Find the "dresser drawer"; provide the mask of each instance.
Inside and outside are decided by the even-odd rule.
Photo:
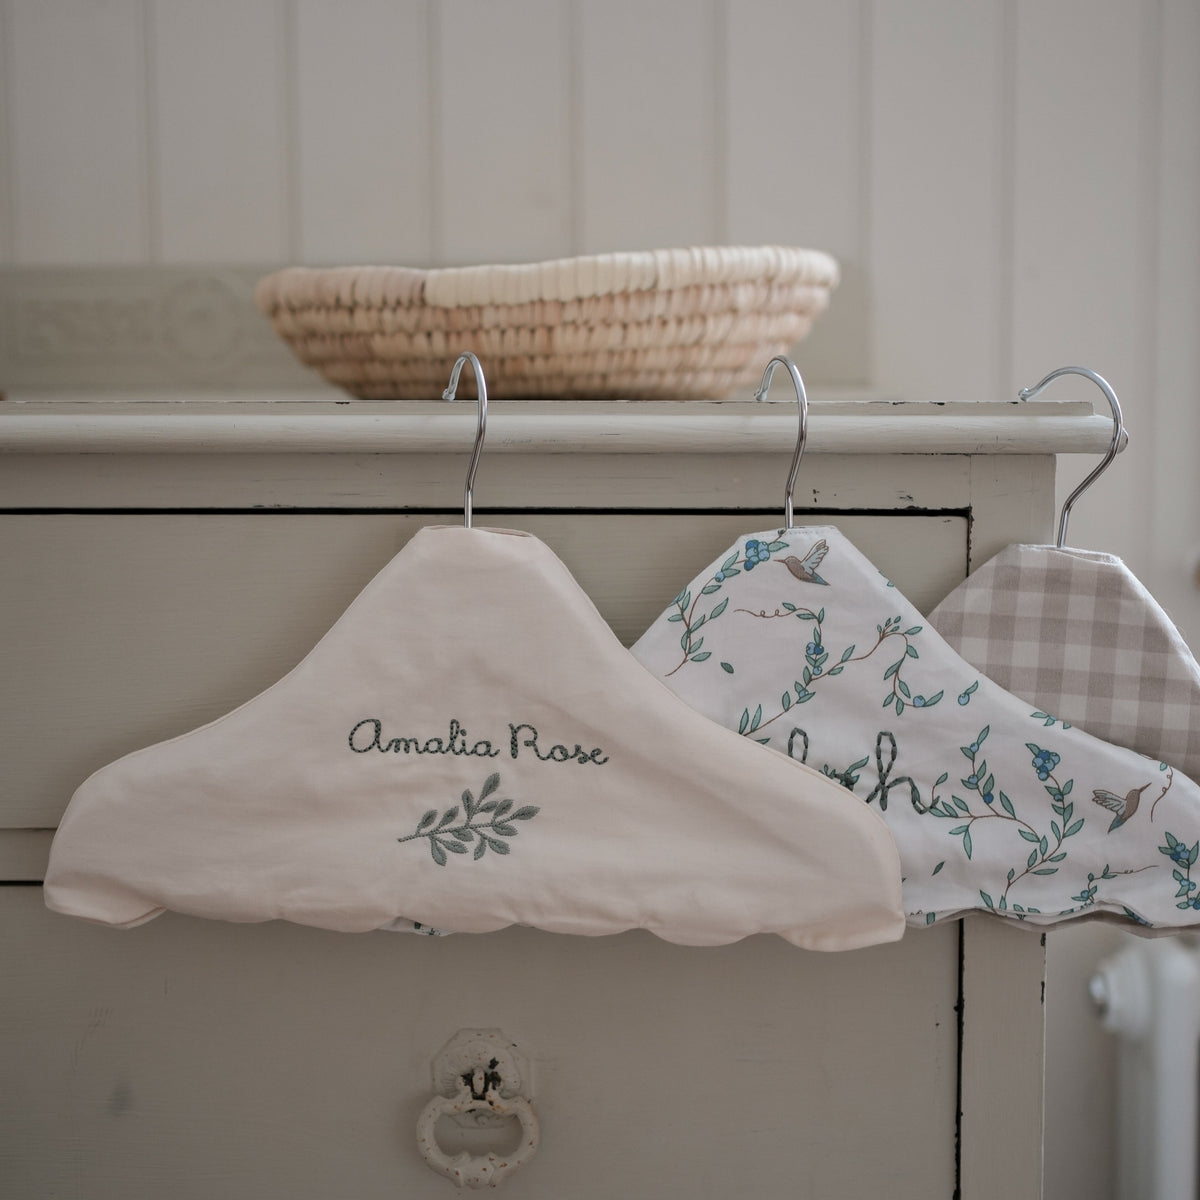
[[[8,514],[0,517],[0,561],[21,566],[0,576],[0,605],[6,636],[0,640],[0,672],[11,696],[23,697],[3,724],[0,829],[53,828],[73,791],[92,771],[125,753],[187,731],[223,714],[279,679],[311,648],[376,572],[425,524],[459,522],[457,515],[268,512]],[[480,513],[476,524],[527,529],[554,547],[624,643],[632,644],[691,576],[742,534],[769,527],[780,520],[775,510],[731,513]],[[922,608],[935,603],[965,572],[967,523],[963,516],[837,516],[838,525]]]
[[[24,1082],[3,1118],[14,1145],[34,1146],[69,1126],[75,1152],[17,1154],[14,1195],[79,1191],[93,1200],[148,1194],[203,1198],[444,1196],[450,1188],[419,1159],[412,1127],[430,1092],[429,1058],[460,1027],[501,1027],[533,1060],[544,1148],[508,1187],[523,1197],[680,1197],[783,1194],[949,1196],[954,1184],[957,926],[923,931],[915,940],[854,954],[814,956],[765,935],[714,950],[671,946],[641,932],[590,940],[516,929],[482,937],[341,936],[277,923],[243,928],[168,914],[133,932],[94,927],[43,911],[37,888],[0,890],[0,955],[23,966],[5,976],[3,1004],[24,1030],[13,1071]],[[378,569],[420,527],[456,514],[258,512],[9,514],[0,521],[0,554],[23,567],[4,578],[5,676],[28,701],[6,730],[3,817],[11,832],[54,825],[76,784],[106,760],[209,721],[275,681],[302,657]],[[558,551],[625,643],[633,642],[692,574],[740,535],[777,524],[777,511],[724,513],[478,513],[477,524],[522,527]],[[967,522],[962,516],[842,516],[838,523],[878,563],[930,604],[964,572]],[[868,1155],[856,1151],[865,1112],[880,1089],[893,1098]]]
[[[455,1191],[419,1157],[413,1128],[431,1095],[430,1059],[461,1028],[501,1028],[530,1059],[543,1143],[535,1159],[504,1185],[509,1195],[534,1200],[609,1200],[617,1196],[677,1200],[745,1196],[951,1198],[955,1179],[958,927],[934,927],[884,947],[833,956],[800,951],[769,935],[714,949],[677,947],[638,931],[605,938],[562,937],[526,929],[434,939],[382,932],[346,936],[280,923],[245,927],[167,914],[131,932],[93,926],[44,911],[38,888],[0,888],[0,1003],[5,1014],[4,1163],[0,1194],[22,1197],[77,1195],[93,1200],[331,1200],[445,1200]]]

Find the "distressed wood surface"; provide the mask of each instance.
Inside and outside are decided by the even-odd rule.
[[[1041,1197],[1043,1177],[1044,1037],[1045,938],[1040,933],[982,915],[965,918],[962,924],[962,968],[961,1127],[962,1143],[960,1180],[963,1199],[977,1198]]]
[[[239,403],[183,399],[114,404],[18,396],[0,411],[0,453],[188,453],[467,452],[473,440],[476,415],[474,403],[415,402],[387,403],[321,401],[264,403],[252,398]],[[615,454],[670,453],[791,452],[798,431],[795,403],[772,401],[762,404],[739,402],[490,402],[488,409],[488,455],[519,451],[552,454],[609,451]],[[979,454],[1049,452],[1102,452],[1111,440],[1112,422],[1083,404],[1017,403],[991,406],[837,401],[810,405],[806,454]]]
[[[500,1027],[533,1062],[533,1102],[543,1130],[538,1156],[506,1185],[510,1195],[546,1200],[652,1196],[672,1200],[735,1196],[950,1197],[954,1188],[954,1081],[956,1048],[957,928],[933,929],[895,945],[844,955],[806,954],[765,936],[710,950],[671,946],[643,933],[576,939],[516,928],[484,937],[420,938],[397,934],[336,935],[281,923],[242,927],[168,915],[127,934],[46,913],[36,888],[0,889],[0,954],[9,966],[0,979],[7,1086],[0,1097],[6,1144],[4,1188],[14,1196],[86,1195],[91,1200],[170,1195],[175,1200],[356,1197],[444,1199],[451,1186],[424,1166],[415,1146],[415,1119],[433,1093],[429,1062],[458,1028]]]

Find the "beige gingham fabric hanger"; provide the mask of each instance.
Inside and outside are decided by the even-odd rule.
[[[981,566],[934,608],[927,619],[960,655],[1001,686],[1022,697],[1048,716],[1064,720],[1104,739],[1168,763],[1194,778],[1200,778],[1200,666],[1177,628],[1149,591],[1117,556],[1063,546],[1071,505],[1107,466],[1118,451],[1124,431],[1119,401],[1106,381],[1086,368],[1064,367],[1020,394],[1025,399],[1037,394],[1053,380],[1067,373],[1083,374],[1104,390],[1114,416],[1114,436],[1107,455],[1064,503],[1056,545],[1012,545]]]

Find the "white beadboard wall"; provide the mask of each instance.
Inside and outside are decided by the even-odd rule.
[[[1188,467],[1200,445],[1197,279],[1200,275],[1197,0],[211,0],[0,0],[0,267],[151,267],[376,261],[426,265],[515,260],[690,243],[780,241],[826,248],[841,260],[846,281],[799,356],[812,384],[856,386],[926,400],[1009,398],[1052,367],[1078,361],[1105,373],[1127,405],[1135,438],[1094,501],[1074,517],[1073,541],[1115,548],[1162,587],[1194,635],[1200,635],[1191,568],[1200,543],[1200,487]]]
[[[1072,519],[1070,542],[1120,553],[1200,644],[1196,567],[1200,536],[1200,3],[1192,0],[73,0],[0,0],[0,277],[32,268],[118,268],[127,272],[374,261],[434,266],[698,243],[784,242],[823,248],[840,258],[845,282],[798,355],[810,384],[850,386],[918,400],[1004,400],[1060,364],[1087,364],[1110,379],[1126,407],[1132,443]],[[1069,1050],[1103,1057],[1107,1046],[1075,1009],[1059,1022],[1051,987],[1046,1195],[1109,1196],[1109,1133],[1095,1134],[1105,1101],[1071,1095]],[[1072,378],[1054,394],[1100,400],[1091,386]],[[1063,487],[1083,475],[1087,463],[1064,462]]]

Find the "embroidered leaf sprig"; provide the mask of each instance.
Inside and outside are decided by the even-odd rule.
[[[446,866],[449,854],[467,854],[469,846],[474,845],[473,860],[479,860],[489,850],[506,856],[511,848],[506,840],[519,832],[513,822],[531,820],[540,810],[538,806],[523,806],[514,810],[513,799],[488,799],[500,786],[500,773],[493,773],[484,781],[477,800],[469,789],[464,790],[461,797],[463,821],[459,822],[460,808],[456,804],[440,815],[436,809],[428,810],[421,818],[414,833],[397,839],[401,843],[421,838],[428,838],[432,858],[438,866]],[[490,816],[489,820],[480,820],[485,816]]]

